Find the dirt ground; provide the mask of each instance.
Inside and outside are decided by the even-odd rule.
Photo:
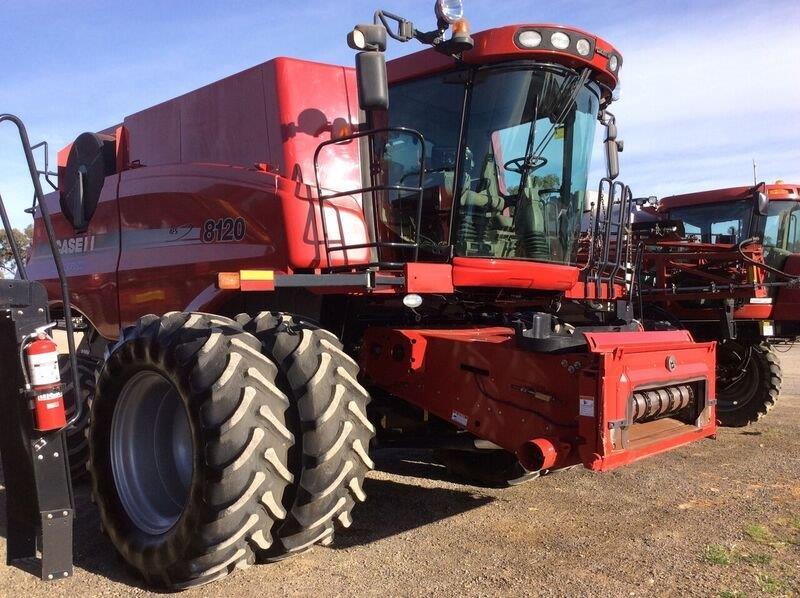
[[[493,490],[463,485],[448,478],[441,467],[425,463],[423,454],[377,454],[378,467],[365,486],[370,498],[355,514],[353,525],[332,544],[278,564],[251,567],[215,584],[184,593],[193,595],[378,595],[713,596],[800,595],[800,348],[782,356],[785,388],[778,406],[764,422],[746,429],[722,430],[717,440],[703,441],[607,474],[575,469],[511,489]],[[85,484],[78,487],[74,578],[46,584],[14,566],[0,569],[0,596],[108,596],[149,594],[115,557],[110,543],[100,534],[98,520]],[[5,561],[5,528],[0,526],[0,560]]]

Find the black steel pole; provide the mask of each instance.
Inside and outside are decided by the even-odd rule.
[[[1,114],[0,119],[0,124],[7,121],[11,122],[17,127],[39,207],[58,275],[62,296],[66,331],[75,400],[75,411],[68,424],[69,425],[80,419],[83,409],[83,403],[81,398],[74,333],[70,304],[70,298],[68,284],[61,257],[55,241],[55,237],[48,209],[46,204],[38,172],[27,132],[23,122],[16,116],[9,114]]]
[[[0,215],[12,254],[17,267],[17,274],[23,281],[28,279],[23,259],[15,238],[14,239],[13,231],[1,194],[0,197]]]

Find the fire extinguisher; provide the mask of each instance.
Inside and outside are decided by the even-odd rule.
[[[31,398],[31,408],[33,412],[34,428],[40,431],[50,431],[64,428],[66,424],[66,415],[58,361],[57,345],[45,331],[40,329],[30,336],[33,340],[23,345],[23,349],[28,375],[28,394]]]

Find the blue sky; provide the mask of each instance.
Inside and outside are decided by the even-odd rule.
[[[623,53],[622,98],[614,110],[626,147],[622,157],[622,178],[632,186],[635,195],[655,195],[749,183],[752,179],[751,158],[759,163],[759,179],[800,182],[800,48],[797,42],[800,8],[796,0],[761,2],[655,1],[597,2],[512,0],[465,0],[466,14],[475,30],[513,23],[551,22],[579,26],[607,39]],[[422,28],[433,24],[432,0],[336,0],[243,2],[228,0],[105,2],[86,0],[3,0],[0,45],[0,112],[16,113],[26,121],[32,141],[49,140],[52,156],[80,132],[105,128],[127,115],[278,55],[285,55],[350,65],[354,54],[346,47],[345,36],[355,23],[370,21],[374,9],[381,8],[406,16]],[[0,132],[0,189],[17,227],[30,222],[23,208],[30,204],[31,195],[13,129],[6,124]],[[421,49],[417,43],[390,45],[389,57]],[[596,150],[592,187],[602,171],[601,154]]]

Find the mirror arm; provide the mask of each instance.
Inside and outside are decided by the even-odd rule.
[[[374,24],[381,25],[386,29],[387,33],[391,38],[401,42],[407,42],[416,37],[417,31],[413,28],[413,23],[401,17],[385,11],[379,10],[374,13]],[[392,27],[390,26],[389,21],[394,21],[397,25],[397,30],[393,31]]]

